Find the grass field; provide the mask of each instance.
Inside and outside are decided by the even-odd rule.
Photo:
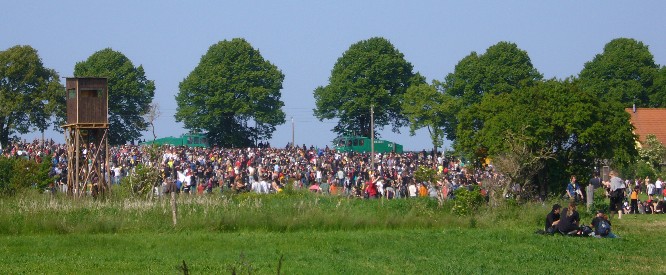
[[[476,216],[458,217],[450,213],[450,202],[442,207],[429,200],[364,201],[297,193],[283,196],[236,196],[180,197],[179,202],[179,224],[172,228],[168,199],[149,202],[143,200],[121,199],[99,202],[31,194],[0,199],[0,274],[38,274],[49,273],[72,274],[174,274],[183,273],[177,268],[185,261],[191,274],[230,274],[234,270],[239,274],[276,274],[279,268],[282,274],[436,274],[463,273],[556,273],[561,274],[616,273],[633,274],[666,273],[666,259],[660,252],[665,240],[666,215],[625,215],[622,220],[613,220],[613,228],[620,239],[577,238],[535,235],[534,231],[542,227],[543,216],[549,211],[549,205],[533,204],[506,206],[495,209],[482,208]],[[581,213],[583,223],[589,223],[592,215]]]

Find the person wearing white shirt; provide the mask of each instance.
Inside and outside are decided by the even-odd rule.
[[[649,200],[652,201],[655,193],[655,184],[651,182],[649,178],[646,178],[645,181],[645,183],[647,187],[647,191]]]
[[[417,189],[414,183],[412,182],[411,182],[408,187],[408,190],[409,196],[413,198],[417,196]]]
[[[662,196],[663,198],[663,193],[662,195],[663,189],[663,183],[661,177],[659,177],[655,183],[655,185],[657,197]]]

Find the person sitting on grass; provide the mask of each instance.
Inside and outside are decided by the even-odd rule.
[[[580,218],[579,214],[576,210],[576,206],[575,202],[571,201],[568,206],[568,208],[564,208],[563,211],[564,215],[561,215],[560,219],[557,225],[557,228],[560,233],[566,235],[573,235],[577,234],[579,230],[579,226]]]
[[[594,236],[600,238],[618,238],[618,236],[614,234],[611,230],[611,224],[607,217],[603,211],[597,211],[596,216],[592,219],[591,224],[594,229]]]
[[[644,202],[643,203],[644,213],[647,214],[653,214],[654,207],[652,203],[653,202],[649,200]]]
[[[554,234],[557,230],[557,226],[560,220],[560,216],[561,206],[558,204],[554,204],[550,213],[548,213],[546,217],[545,228],[545,232],[549,234]]]
[[[579,186],[577,182],[576,176],[571,176],[571,179],[569,184],[568,184],[566,189],[568,198],[573,201],[582,200],[583,196]]]
[[[656,214],[662,214],[664,209],[664,205],[663,201],[661,201],[657,198],[655,198],[653,202],[653,213]]]

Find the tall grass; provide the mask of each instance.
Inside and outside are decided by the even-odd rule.
[[[574,238],[533,234],[534,230],[542,227],[545,215],[550,209],[552,203],[505,204],[496,208],[481,207],[473,216],[452,215],[452,201],[439,207],[436,201],[428,199],[366,200],[294,192],[289,194],[267,195],[245,194],[213,194],[206,196],[178,196],[179,218],[177,227],[172,227],[170,206],[168,198],[151,200],[115,197],[108,200],[76,199],[59,195],[52,197],[44,194],[22,193],[12,198],[0,197],[0,274],[90,273],[171,274],[185,261],[193,274],[220,274],[251,269],[254,274],[273,274],[280,268],[287,274],[359,274],[516,273],[543,273],[584,274],[604,272],[630,274],[666,273],[666,258],[656,254],[642,258],[645,248],[666,241],[662,233],[666,222],[666,215],[626,215],[620,220],[613,220],[613,230],[621,239]],[[581,221],[588,223],[592,215],[581,209]]]
[[[315,229],[328,231],[334,230],[396,229],[462,228],[519,227],[541,228],[545,214],[550,210],[550,204],[505,205],[498,208],[481,207],[475,215],[463,217],[452,214],[452,202],[446,202],[441,206],[434,200],[427,198],[387,200],[365,200],[335,196],[323,196],[303,191],[296,191],[283,194],[261,195],[251,193],[237,195],[229,193],[220,194],[194,195],[180,194],[177,199],[178,211],[178,225],[173,227],[171,221],[171,210],[168,198],[157,198],[149,201],[144,198],[120,198],[104,200],[95,200],[91,198],[74,198],[61,194],[54,196],[32,192],[25,192],[13,197],[0,197],[0,234],[49,234],[88,233],[161,232],[200,230],[228,232],[254,230],[272,232],[289,232]]]

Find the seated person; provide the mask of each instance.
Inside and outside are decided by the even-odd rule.
[[[580,187],[577,183],[576,178],[577,177],[573,176],[572,175],[570,183],[568,184],[566,189],[567,193],[568,196],[570,200],[582,200],[583,196]]]
[[[652,213],[658,214],[662,214],[664,209],[663,210],[664,206],[663,201],[661,201],[657,198],[656,197],[653,203],[653,208],[654,212]]]
[[[547,214],[545,224],[545,232],[551,234],[555,233],[557,230],[557,224],[558,224],[560,220],[560,216],[561,206],[558,204],[554,204],[550,213]]]
[[[611,232],[611,224],[607,217],[603,211],[597,211],[597,212],[596,216],[592,219],[591,224],[594,229],[595,237],[612,238],[617,238],[617,236]]]
[[[653,214],[654,211],[654,207],[651,200],[648,200],[643,203],[645,214]]]
[[[624,213],[630,213],[631,211],[631,207],[628,201],[624,201],[623,205],[623,209]]]
[[[577,233],[579,229],[580,218],[579,214],[576,210],[576,205],[573,201],[569,203],[569,207],[562,210],[563,215],[561,215],[560,219],[557,225],[557,228],[560,233],[567,235]]]

